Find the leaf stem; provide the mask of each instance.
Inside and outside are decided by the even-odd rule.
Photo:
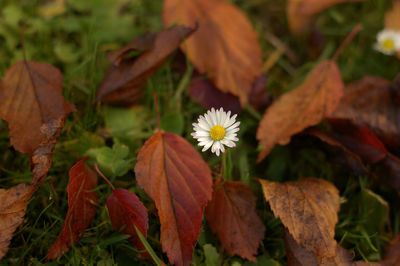
[[[103,179],[112,190],[115,190],[115,188],[109,179],[102,173],[97,164],[94,164],[94,167],[96,171]]]
[[[253,117],[257,120],[261,120],[262,116],[261,114],[250,105],[246,105],[244,109],[246,111]]]

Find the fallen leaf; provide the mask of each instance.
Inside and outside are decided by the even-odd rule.
[[[248,260],[255,261],[258,248],[264,236],[265,228],[261,220],[256,212],[256,197],[248,186],[238,181],[229,181],[225,182],[219,178],[214,185],[214,190],[212,199],[206,209],[206,217],[211,229],[218,237],[224,249],[231,255],[237,255]]]
[[[383,263],[382,261],[383,266],[398,266],[400,261],[400,235],[399,235],[396,237],[391,241],[386,249],[384,258]]]
[[[325,180],[313,178],[308,178],[297,181],[291,181],[283,183],[272,182],[265,180],[260,180],[264,193],[265,199],[268,201],[275,216],[280,219],[297,244],[314,254],[318,259],[319,264],[323,260],[336,256],[337,243],[334,239],[335,226],[338,220],[337,212],[340,206],[339,197],[339,193],[335,186]]]
[[[366,126],[357,126],[348,120],[338,119],[329,119],[332,131],[330,134],[326,133],[312,134],[328,144],[341,149],[347,154],[359,157],[363,163],[373,165],[376,169],[372,169],[372,177],[379,176],[379,181],[388,184],[390,187],[395,189],[400,196],[400,159],[389,152],[377,136]],[[366,173],[371,175],[371,170]]]
[[[287,256],[287,260],[288,266],[320,266],[318,265],[327,266],[352,266],[352,256],[349,252],[337,245],[336,248],[336,254],[332,257],[319,259],[316,255],[298,244],[288,232],[285,228],[285,240]]]
[[[186,140],[179,136],[174,134],[157,131],[144,145],[139,152],[135,169],[136,177],[138,183],[154,201],[157,208],[161,226],[161,244],[163,249],[167,254],[171,264],[180,265],[189,265],[192,257],[192,253],[200,233],[204,209],[211,197],[212,191],[212,185],[211,172],[207,164],[196,150]]]
[[[0,189],[0,256],[1,260],[6,254],[9,248],[9,245],[15,231],[23,222],[23,218],[25,214],[28,202],[32,195],[35,190],[35,187],[31,185],[21,184],[16,186],[9,189]]]
[[[134,193],[129,191],[125,189],[114,189],[112,193],[108,198],[106,204],[113,228],[117,230],[121,230],[123,233],[131,236],[130,240],[132,244],[140,250],[144,250],[144,247],[136,233],[135,226],[146,238],[148,227],[148,217],[147,210],[143,204],[140,200]]]
[[[393,4],[392,9],[388,10],[385,15],[385,28],[387,29],[400,30],[400,19],[399,21],[400,13],[400,1],[398,0],[392,0]]]
[[[289,27],[291,32],[295,35],[301,35],[309,32],[312,27],[314,20],[316,15],[333,6],[341,3],[350,2],[354,2],[354,0],[326,0],[322,1],[318,0],[288,0],[287,7],[287,15]]]
[[[65,101],[62,95],[62,76],[59,70],[51,65],[47,64],[30,61],[20,61],[7,70],[0,86],[0,118],[6,120],[8,124],[10,132],[10,143],[20,152],[31,155],[33,178],[34,182],[40,182],[46,175],[51,165],[52,152],[58,137],[64,125],[65,118],[74,108],[71,104]]]
[[[142,96],[143,92],[142,88],[147,80],[179,46],[194,30],[191,28],[180,26],[175,26],[164,30],[152,35],[146,35],[133,40],[131,43],[110,55],[110,59],[113,60],[113,64],[107,72],[103,80],[97,93],[97,100],[101,102],[126,105],[136,103],[138,99]],[[141,52],[138,56],[133,58],[127,57],[131,51],[137,51]]]
[[[239,97],[242,106],[247,105],[251,89],[256,78],[260,76],[262,67],[262,55],[257,35],[251,24],[241,10],[226,0],[193,0],[189,1],[185,0],[164,0],[163,18],[166,25],[172,25],[177,23],[193,27],[198,24],[198,29],[187,41],[182,44],[182,49],[200,72],[202,74],[206,74],[222,92],[230,93]]]
[[[327,116],[331,115],[339,103],[343,93],[343,84],[339,70],[335,62],[331,61],[323,61],[312,70],[301,85],[293,90],[285,94],[275,101],[266,111],[260,123],[257,133],[257,137],[263,149],[258,156],[258,162],[265,158],[276,144],[284,145],[288,143],[293,135],[298,133],[310,126],[316,125]]]
[[[396,81],[392,84],[383,78],[372,76],[366,76],[360,80],[353,82],[346,86],[344,95],[338,107],[331,117],[341,119],[349,119],[358,125],[366,125],[371,128],[388,147],[400,147],[400,109],[398,108],[400,101],[400,86],[396,86]],[[400,75],[397,79],[400,80]]]
[[[91,224],[96,212],[96,205],[98,201],[97,193],[93,190],[96,188],[98,179],[96,174],[85,162],[85,158],[79,161],[70,169],[69,174],[70,179],[67,187],[68,199],[68,210],[60,233],[55,241],[49,249],[47,256],[48,261],[58,258],[68,251],[73,244],[77,243],[87,227]]]

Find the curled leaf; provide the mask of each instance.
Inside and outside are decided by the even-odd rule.
[[[135,172],[138,183],[154,201],[157,209],[161,225],[161,244],[163,249],[167,254],[171,264],[180,265],[189,265],[192,257],[192,253],[200,233],[204,209],[207,203],[211,198],[212,187],[211,172],[208,166],[196,150],[184,139],[178,135],[158,131],[149,139],[146,142],[139,152]]]
[[[212,230],[218,237],[225,250],[231,255],[238,255],[248,260],[255,261],[258,248],[264,236],[265,228],[261,220],[256,212],[256,198],[250,188],[240,182],[235,181],[225,182],[219,179],[215,182],[213,196],[211,201],[206,209],[206,218]]]
[[[70,179],[67,187],[68,199],[68,210],[63,224],[62,229],[57,238],[48,251],[47,258],[49,260],[57,259],[69,250],[72,245],[79,241],[86,228],[91,224],[96,212],[96,205],[98,201],[97,193],[93,190],[96,188],[98,179],[96,174],[90,167],[85,164],[85,158],[79,161],[70,169],[69,174]]]
[[[184,40],[193,32],[192,28],[181,26],[176,26],[163,30],[155,34],[146,35],[133,40],[130,44],[116,51],[109,56],[113,63],[106,74],[97,93],[97,100],[105,103],[122,104],[131,104],[136,103],[143,93],[142,87],[148,79],[179,46],[183,40]],[[137,56],[133,58],[128,57],[130,51],[142,52]]]
[[[198,29],[187,41],[182,44],[182,48],[186,54],[202,75],[206,74],[213,82],[219,90],[226,93],[230,93],[239,97],[242,106],[248,103],[250,91],[256,78],[261,75],[262,63],[261,50],[256,33],[249,21],[240,9],[233,5],[228,0],[193,0],[189,1],[185,0],[164,0],[164,7],[163,14],[165,25],[172,25],[177,23],[193,27],[198,24]]]
[[[258,156],[258,161],[265,158],[276,144],[284,145],[288,143],[293,135],[298,133],[310,126],[316,125],[326,117],[332,114],[338,105],[343,93],[343,84],[339,70],[335,62],[331,61],[323,61],[312,70],[301,85],[293,90],[285,94],[275,101],[266,111],[260,123],[257,133],[257,137],[263,149]]]

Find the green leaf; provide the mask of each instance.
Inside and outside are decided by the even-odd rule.
[[[133,168],[133,158],[129,160],[130,151],[127,145],[116,142],[112,148],[106,146],[99,148],[94,148],[87,151],[86,155],[95,160],[99,166],[101,170],[106,176],[113,177],[121,176],[127,173],[131,169]]]
[[[205,265],[208,266],[217,266],[221,265],[221,261],[220,254],[219,254],[214,246],[210,244],[204,244],[203,247],[205,259]]]
[[[17,5],[12,5],[12,4],[3,8],[2,12],[4,20],[5,23],[10,26],[14,28],[17,28],[20,21],[22,21],[22,20],[24,16],[22,9]]]
[[[124,108],[118,108],[106,107],[103,112],[105,121],[106,129],[112,137],[125,144],[129,145],[133,145],[137,140],[144,139],[150,136],[151,132],[148,121],[149,121],[149,114],[146,109],[142,107]]]
[[[60,42],[59,42],[55,44],[54,48],[54,52],[58,58],[60,60],[64,63],[72,63],[76,62],[79,57],[80,54],[78,49],[69,44]]]
[[[179,135],[183,134],[184,126],[184,119],[182,113],[178,113],[172,112],[164,115],[161,119],[161,128],[165,130],[166,131],[175,133]]]

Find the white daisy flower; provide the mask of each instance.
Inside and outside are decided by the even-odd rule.
[[[387,55],[392,55],[396,53],[398,51],[400,51],[400,31],[391,30],[389,29],[384,29],[377,34],[377,42],[374,47],[376,50]]]
[[[218,156],[226,151],[224,145],[231,148],[236,146],[235,142],[238,141],[237,134],[239,130],[240,122],[236,122],[236,114],[232,116],[230,111],[226,112],[221,107],[218,111],[213,108],[203,115],[201,115],[198,119],[197,123],[193,123],[193,128],[194,132],[191,134],[194,138],[198,140],[198,145],[203,147],[202,152],[207,151],[211,146],[211,151]]]

